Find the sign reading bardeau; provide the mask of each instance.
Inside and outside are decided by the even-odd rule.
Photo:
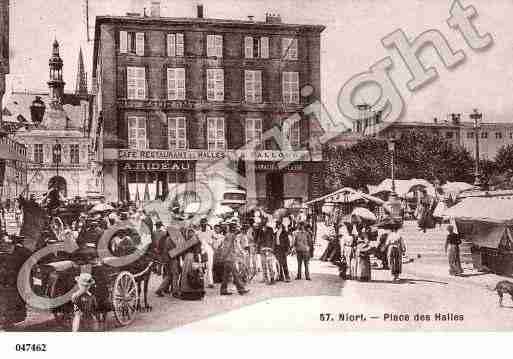
[[[286,151],[272,150],[250,151],[215,151],[191,149],[187,150],[140,150],[120,149],[118,153],[119,160],[151,161],[152,160],[180,160],[185,161],[189,160],[210,161],[214,161],[222,159],[229,155],[232,157],[236,157],[240,156],[246,160],[265,161],[278,161],[285,160],[290,161],[305,160],[309,160],[309,155],[308,151]]]

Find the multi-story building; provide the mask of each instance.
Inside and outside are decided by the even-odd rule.
[[[174,185],[186,182],[206,182],[217,198],[234,185],[230,179],[210,175],[207,169],[216,161],[224,159],[251,141],[258,144],[255,152],[256,184],[256,198],[248,199],[275,207],[289,200],[306,200],[319,192],[316,165],[321,163],[308,156],[308,140],[312,130],[311,122],[301,112],[309,99],[320,99],[320,36],[324,26],[283,24],[279,16],[269,14],[263,22],[212,19],[204,18],[202,6],[198,6],[197,18],[161,18],[158,7],[152,8],[151,16],[132,14],[125,16],[100,16],[96,18],[93,69],[95,100],[92,130],[101,142],[105,195],[108,200],[125,200],[165,198]],[[292,150],[283,150],[274,139],[265,139],[267,130],[279,128],[292,146]],[[286,118],[297,113],[301,118],[291,126],[281,126]],[[300,96],[300,89],[307,84],[314,89],[308,98]],[[283,159],[299,160],[282,169],[276,163]]]
[[[0,0],[0,104],[2,103],[2,99],[5,92],[6,85],[5,80],[6,74],[10,73],[9,72],[9,0]],[[2,118],[2,114],[0,110],[0,122]]]
[[[64,83],[62,74],[63,62],[59,54],[59,45],[56,40],[53,44],[52,54],[49,63],[49,72],[48,91],[37,91],[12,92],[6,99],[3,110],[5,123],[11,124],[11,130],[15,128],[15,139],[26,145],[28,161],[27,168],[27,183],[26,194],[41,194],[47,192],[49,187],[54,185],[58,186],[64,196],[69,197],[79,196],[84,197],[98,194],[100,184],[91,177],[91,171],[88,163],[89,159],[90,141],[86,129],[89,120],[90,100],[86,85],[82,84],[75,93],[70,94],[64,93]],[[39,119],[33,118],[30,107],[35,103],[45,108],[44,115]],[[79,54],[79,70],[81,67]]]
[[[479,154],[481,159],[493,160],[502,146],[513,144],[513,122],[480,122],[477,131],[474,123],[467,121],[462,121],[462,115],[458,113],[454,113],[448,115],[446,120],[441,120],[434,118],[431,122],[413,121],[400,121],[392,123],[381,131],[378,136],[389,139],[398,138],[404,133],[415,132],[420,132],[435,136],[440,136],[444,138],[455,145],[464,147],[472,156],[475,156],[476,148],[476,130],[479,136]],[[362,112],[362,118],[355,121],[352,132],[335,137],[330,143],[334,145],[343,145],[352,144],[357,140],[363,137],[367,128],[375,125],[380,122],[380,115],[367,109],[366,112]]]

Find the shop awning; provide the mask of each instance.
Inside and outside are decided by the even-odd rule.
[[[513,199],[506,197],[470,197],[464,199],[458,204],[448,209],[444,212],[444,216],[462,220],[483,222],[494,223],[513,224]]]
[[[480,231],[476,234],[471,237],[472,242],[476,245],[481,247],[494,248],[498,248],[500,242],[504,235],[508,235],[505,233],[508,231],[506,227],[502,226],[495,226],[484,231]]]
[[[395,186],[395,193],[400,197],[404,198],[411,191],[416,187],[422,187],[426,189],[428,194],[433,195],[434,193],[434,186],[426,180],[413,178],[408,180],[394,180]],[[384,180],[377,186],[368,186],[370,194],[376,194],[384,192],[392,192],[392,179],[388,178]]]
[[[309,201],[304,204],[308,206],[321,202],[342,203],[347,203],[358,199],[362,199],[376,203],[379,205],[384,207],[386,211],[390,212],[390,208],[386,202],[376,197],[355,190],[349,187],[345,187],[331,193]]]

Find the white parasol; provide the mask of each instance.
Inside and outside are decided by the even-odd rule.
[[[355,207],[351,214],[354,215],[355,215],[363,219],[363,220],[372,221],[377,221],[377,219],[374,213],[367,209],[362,207]]]
[[[101,212],[112,211],[114,210],[114,208],[108,204],[104,203],[100,203],[95,205],[89,210],[89,214]]]

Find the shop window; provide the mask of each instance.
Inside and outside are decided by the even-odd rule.
[[[184,34],[180,33],[175,33],[177,34],[167,34],[167,55],[170,57],[183,57],[184,55]]]
[[[128,148],[133,149],[142,150],[147,148],[146,117],[141,117],[133,116],[128,118]]]
[[[207,121],[208,127],[207,132],[208,150],[223,150],[226,148],[225,129],[225,125],[224,118],[218,117],[220,118],[208,118]]]
[[[186,126],[186,121],[185,117],[175,117],[173,118],[168,118],[168,137],[169,149],[184,149],[187,147]]]

